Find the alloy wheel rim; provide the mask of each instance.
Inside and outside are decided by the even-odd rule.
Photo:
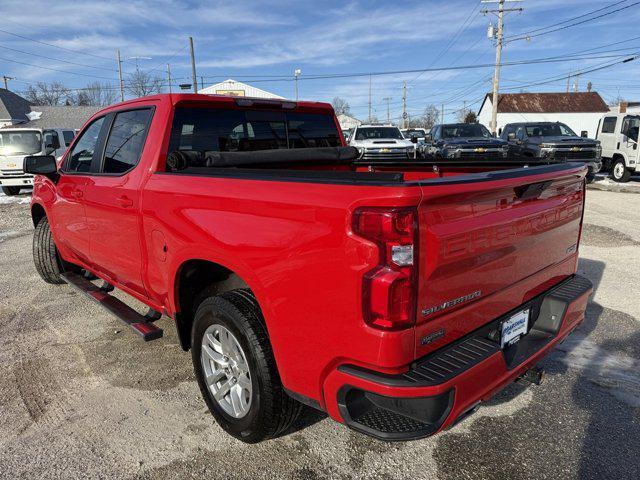
[[[237,339],[225,326],[215,324],[208,327],[202,339],[201,360],[206,384],[211,396],[226,413],[234,418],[243,418],[250,410],[252,399],[252,385],[251,376],[245,354]]]

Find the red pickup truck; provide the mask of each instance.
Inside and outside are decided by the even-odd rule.
[[[87,294],[149,340],[163,336],[155,321],[163,314],[173,318],[184,350],[191,349],[195,375],[211,413],[228,433],[248,443],[284,433],[307,404],[358,431],[387,440],[422,438],[452,426],[509,383],[521,377],[537,378],[536,364],[582,321],[592,285],[576,273],[584,203],[586,167],[574,164],[533,166],[472,161],[438,164],[413,160],[363,161],[345,142],[329,104],[174,93],[137,99],[106,108],[90,119],[58,164],[53,157],[26,157],[24,170],[37,175],[30,209],[35,227],[33,250],[35,265],[45,282],[66,283]],[[143,315],[109,293],[116,287],[149,306]]]

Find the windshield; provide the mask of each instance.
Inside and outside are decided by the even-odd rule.
[[[536,137],[559,136],[577,136],[569,127],[564,124],[560,123],[553,124],[542,124],[530,125],[526,126],[527,137]]]
[[[639,134],[640,126],[640,117],[633,117],[629,116],[624,118],[624,123],[622,129],[622,133],[633,140],[637,142]]]
[[[42,148],[42,140],[41,133],[36,131],[0,131],[0,154],[5,155],[32,154],[40,152]]]
[[[458,138],[481,137],[489,138],[491,135],[487,128],[479,124],[461,124],[457,125],[444,125],[442,128],[442,138]]]
[[[412,137],[423,137],[425,136],[425,132],[421,130],[408,130],[404,132],[404,134],[405,138],[409,139]]]
[[[365,128],[360,128],[357,130],[355,139],[358,140],[381,139],[404,139],[400,131],[397,127],[367,127]]]

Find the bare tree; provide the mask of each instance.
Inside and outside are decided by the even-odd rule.
[[[611,98],[608,105],[611,107],[616,107],[622,103],[628,102],[627,101],[627,100],[619,94],[616,96]]]
[[[28,85],[25,97],[31,103],[35,105],[59,105],[69,103],[71,95],[70,90],[65,85],[60,82],[53,82],[49,84],[43,82],[39,82],[34,85]]]
[[[102,84],[99,82],[94,82],[89,84],[83,89],[78,92],[75,98],[75,104],[89,106],[107,106],[116,102],[116,92],[114,87],[110,84],[106,83]]]
[[[136,71],[128,75],[128,78],[126,84],[126,91],[135,97],[140,97],[154,94],[162,92],[163,84],[162,78],[150,74],[136,68]]]
[[[350,106],[348,102],[344,99],[339,97],[334,97],[331,103],[334,109],[336,115],[342,114],[349,115],[350,113]]]
[[[435,105],[431,104],[425,108],[422,119],[423,121],[422,127],[427,129],[431,129],[438,121],[440,115],[439,111]]]

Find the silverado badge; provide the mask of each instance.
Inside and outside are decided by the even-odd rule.
[[[482,292],[479,290],[474,292],[457,298],[452,300],[446,301],[444,303],[427,308],[423,309],[421,313],[425,316],[431,315],[432,314],[469,301],[479,297],[482,295]]]

